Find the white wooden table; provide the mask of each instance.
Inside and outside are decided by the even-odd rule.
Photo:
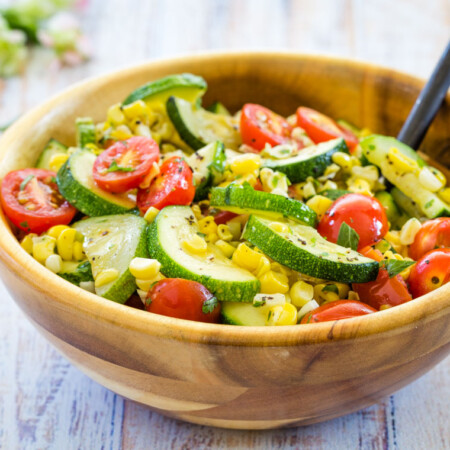
[[[450,449],[450,358],[443,362],[423,377],[379,404],[345,417],[309,427],[261,432],[222,430],[192,425],[165,418],[118,396],[90,380],[56,352],[33,328],[14,304],[5,289],[0,284],[0,449],[33,448],[73,449],[218,448],[405,449]],[[43,50],[35,52],[25,75],[0,83],[0,124],[16,117],[72,83],[84,78],[153,58],[209,49],[270,48],[323,53],[352,57],[386,65],[425,77],[429,74],[450,35],[450,0],[208,0],[108,0],[92,0],[83,14],[83,22],[95,50],[94,59],[84,66],[49,73],[48,57]]]

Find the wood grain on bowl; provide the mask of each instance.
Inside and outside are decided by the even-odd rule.
[[[313,423],[348,413],[372,404],[426,372],[450,352],[450,284],[422,298],[389,310],[364,317],[332,323],[287,327],[247,328],[189,322],[151,314],[99,298],[66,282],[44,268],[22,249],[1,214],[0,233],[0,259],[3,266],[2,278],[17,303],[36,326],[63,354],[95,380],[121,394],[167,415],[202,424],[234,428],[266,428]],[[204,76],[210,84],[205,103],[219,98],[234,111],[247,101],[263,103],[283,114],[291,114],[300,103],[382,133],[396,135],[422,85],[422,81],[389,70],[347,61],[289,54],[236,53],[199,56],[145,64],[78,85],[27,114],[6,133],[0,143],[0,176],[11,170],[32,165],[48,139],[53,136],[67,144],[73,143],[75,117],[89,115],[101,121],[108,106],[123,99],[132,89],[145,82],[171,73],[190,72]],[[448,167],[450,162],[444,150],[450,139],[450,97],[446,102],[422,146],[422,151]]]

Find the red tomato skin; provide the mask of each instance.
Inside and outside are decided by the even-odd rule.
[[[100,154],[96,159],[93,168],[93,178],[100,188],[112,193],[122,193],[138,187],[142,183],[152,167],[154,162],[159,162],[159,145],[151,138],[140,136],[136,136],[124,141],[120,141],[116,142]],[[116,171],[110,172],[106,172],[113,162],[121,158],[129,152],[133,152],[131,165],[134,170],[127,172]]]
[[[56,182],[45,180],[54,179],[57,173],[49,170],[30,168],[9,172],[4,178],[1,185],[1,204],[4,211],[9,220],[16,226],[24,231],[40,234],[44,232],[54,225],[66,225],[70,223],[74,216],[77,210],[60,196]],[[27,210],[24,205],[20,204],[17,197],[20,190],[20,185],[29,175],[33,175],[39,182],[47,185],[52,192],[57,194],[62,201],[58,208],[54,208],[48,203],[49,199],[47,194],[41,189],[39,183],[37,188],[33,180],[28,183],[23,191],[31,198],[35,199],[36,210]]]
[[[355,317],[377,312],[375,309],[370,306],[359,301],[349,300],[339,300],[327,303],[312,311],[305,315],[301,320],[301,324],[324,322],[332,321]]]
[[[313,109],[305,107],[299,107],[297,110],[297,123],[299,127],[303,128],[311,139],[316,144],[334,139],[339,137],[343,137],[351,153],[352,153],[359,142],[357,137],[351,132],[342,127],[329,117]]]
[[[353,290],[359,295],[360,300],[366,303],[375,309],[379,310],[382,305],[396,306],[412,300],[412,297],[403,278],[399,274],[389,279],[389,275],[386,269],[380,268],[377,279],[373,281],[365,283],[353,283],[352,286]]]
[[[193,184],[193,176],[192,171],[186,162],[181,157],[172,157],[165,161],[160,168],[160,175],[154,179],[149,188],[145,189],[138,189],[137,198],[137,205],[143,215],[151,206],[160,209],[170,205],[188,205],[192,203],[195,195],[195,188]]]
[[[238,216],[238,214],[229,211],[221,210],[223,211],[219,211],[214,217],[214,220],[217,225],[224,224],[225,224],[230,220]]]
[[[365,195],[353,193],[349,193],[335,200],[320,221],[317,229],[320,234],[331,242],[336,243],[338,238],[340,227],[344,221],[357,232],[360,238],[358,246],[358,250],[375,243],[384,237],[388,230],[388,220],[384,209],[380,202],[376,199]]]
[[[446,217],[429,220],[423,223],[408,251],[410,257],[417,261],[426,253],[436,248],[441,248],[450,247],[450,218]]]
[[[148,301],[146,304],[145,309],[150,312],[176,318],[201,322],[212,323],[218,323],[220,319],[220,302],[211,313],[204,313],[202,309],[204,302],[214,296],[206,287],[199,283],[194,281],[178,278],[167,278],[156,283],[149,292],[147,296]]]
[[[263,150],[266,143],[275,146],[288,142],[292,131],[292,128],[287,121],[283,117],[260,105],[247,103],[242,107],[240,122],[240,130],[243,143],[259,151]]]
[[[429,251],[429,252],[422,256],[412,268],[408,280],[410,290],[414,298],[416,298],[426,294],[436,289],[450,281],[450,248],[443,248]],[[435,278],[436,282],[432,282],[433,278]]]

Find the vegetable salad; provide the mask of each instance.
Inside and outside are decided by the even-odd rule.
[[[34,167],[9,172],[1,182],[1,206],[15,229],[23,249],[45,267],[75,285],[110,300],[144,309],[150,312],[188,320],[246,326],[279,326],[331,321],[369,314],[405,303],[439,288],[450,280],[450,191],[444,173],[428,164],[411,148],[391,137],[377,135],[302,105],[287,119],[262,105],[247,103],[233,115],[218,101],[206,108],[201,103],[208,84],[200,76],[182,73],[147,83],[107,110],[105,122],[95,123],[89,116],[77,119],[74,147],[52,139],[44,148]]]

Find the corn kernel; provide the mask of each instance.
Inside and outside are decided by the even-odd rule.
[[[137,293],[140,298],[140,299],[145,306],[147,298],[148,291],[143,290],[139,289],[137,289]]]
[[[398,231],[388,231],[384,237],[389,243],[398,245],[401,243],[400,240],[400,232]]]
[[[20,244],[21,244],[22,247],[27,253],[32,254],[33,248],[33,238],[36,237],[37,237],[37,235],[33,233],[32,233],[25,235]]]
[[[392,307],[393,306],[386,304],[384,304],[380,306],[379,310],[381,311],[386,310]]]
[[[259,155],[252,153],[246,153],[233,158],[230,164],[230,168],[234,174],[238,175],[242,175],[250,173],[253,173],[259,169],[261,165],[261,158]]]
[[[396,169],[403,173],[415,172],[418,168],[417,162],[403,154],[396,148],[392,147],[388,152],[387,156],[389,161],[391,162],[395,169]]]
[[[95,283],[92,281],[82,281],[81,283],[80,281],[79,287],[89,292],[94,293],[95,293]]]
[[[286,224],[279,222],[272,222],[269,224],[269,228],[277,233],[289,233],[289,226]]]
[[[76,261],[80,261],[84,259],[83,244],[80,242],[76,240],[73,244],[73,260]]]
[[[314,185],[311,181],[307,181],[302,187],[302,194],[303,198],[307,199],[316,195],[316,191]]]
[[[263,294],[259,293],[261,294],[256,294],[253,299],[253,305],[256,307],[262,306],[266,306],[270,307],[278,305],[284,305],[286,302],[286,296],[283,294],[276,293],[271,295]]]
[[[289,282],[288,277],[284,274],[275,272],[271,270],[262,275],[260,279],[261,287],[261,293],[272,294],[279,293],[286,294],[289,290]]]
[[[127,119],[132,120],[138,118],[147,114],[148,112],[148,107],[145,103],[145,102],[141,100],[138,100],[130,104],[122,106],[122,111],[123,113]]]
[[[446,186],[447,182],[447,180],[445,176],[441,171],[434,167],[429,167],[429,169],[436,177],[441,183],[442,187]]]
[[[118,140],[124,140],[128,139],[132,137],[132,133],[130,129],[125,125],[120,125],[110,133],[111,138]]]
[[[62,260],[60,256],[56,254],[51,254],[46,258],[45,263],[46,268],[50,270],[55,273],[59,273],[61,271],[62,267]]]
[[[425,167],[419,172],[419,181],[422,186],[426,189],[432,192],[436,192],[445,186],[445,181],[443,182],[437,178],[429,168]]]
[[[366,180],[369,184],[372,189],[379,177],[379,172],[377,167],[373,165],[367,165],[369,166],[362,167],[358,166],[354,166],[351,170],[351,171],[355,178],[358,178]]]
[[[297,322],[297,310],[293,304],[287,303],[283,304],[285,305],[278,305],[271,307],[269,311],[268,316],[266,323],[267,326],[280,326],[295,325]]]
[[[306,202],[307,207],[308,206],[315,211],[319,220],[321,219],[333,202],[332,200],[324,196],[320,195],[315,195]]]
[[[210,233],[205,236],[205,239],[207,241],[205,242],[214,244],[218,239],[219,241],[219,237],[217,233]]]
[[[106,269],[99,273],[96,278],[94,282],[95,283],[95,287],[98,288],[103,286],[114,281],[119,277],[119,273],[118,270],[112,268],[110,269]]]
[[[354,291],[350,290],[347,297],[349,300],[353,300],[360,301],[360,298],[358,293]]]
[[[155,178],[160,174],[160,170],[159,165],[155,162],[153,162],[152,166],[142,182],[138,185],[141,189],[145,189],[149,187],[154,178]],[[122,165],[124,165],[123,162]]]
[[[234,253],[233,252],[232,260],[234,263],[248,270],[252,271],[256,270],[260,262],[261,254],[256,251],[252,249],[244,243],[240,243]]]
[[[230,231],[228,226],[223,224],[219,224],[217,228],[217,234],[221,240],[227,241],[231,241],[233,238],[233,236]]]
[[[258,266],[255,271],[257,278],[261,278],[265,273],[269,272],[271,268],[271,264],[268,258],[264,256],[261,256]]]
[[[403,245],[409,245],[413,243],[416,235],[421,228],[421,222],[415,218],[411,218],[404,224],[400,231],[400,243]]]
[[[109,108],[107,112],[107,116],[108,122],[109,122],[113,125],[120,125],[124,123],[126,118],[125,117],[124,113],[122,112],[121,105],[122,104],[118,103],[113,105]]]
[[[144,215],[144,219],[149,223],[151,223],[154,221],[160,210],[154,207],[150,207],[146,212]]]
[[[73,247],[77,231],[72,228],[67,228],[60,233],[56,241],[56,245],[58,254],[63,258],[61,259],[68,261],[72,260],[73,256]]]
[[[47,235],[42,236],[38,236],[32,238],[33,245],[32,252],[33,257],[38,261],[43,264],[44,264],[46,260],[50,255],[54,254],[54,251],[56,243],[56,239]]]
[[[448,187],[447,187],[438,192],[438,196],[445,202],[449,204],[450,204],[450,188]]]
[[[297,317],[297,321],[299,322],[305,315],[319,307],[319,305],[315,300],[311,300],[302,307],[298,312]]]
[[[407,281],[409,277],[413,266],[410,266],[406,268],[406,269],[399,273],[400,276],[406,281]]]
[[[142,279],[146,280],[154,278],[159,272],[161,267],[161,263],[157,260],[148,258],[134,257],[131,261],[129,265],[129,269],[132,275],[136,278]]]
[[[314,287],[310,284],[303,281],[296,281],[291,287],[289,292],[291,299],[292,303],[298,308],[302,307],[311,300],[313,299],[314,293]]]
[[[214,216],[208,216],[198,221],[199,231],[205,234],[217,233],[217,225],[214,220]]]
[[[150,130],[149,126],[142,123],[138,124],[134,127],[134,134],[138,136],[142,136],[152,138],[152,134]]]
[[[341,152],[334,152],[331,158],[334,163],[338,165],[345,170],[348,170],[352,168],[351,158],[349,154]]]
[[[165,278],[159,271],[153,278],[149,279],[136,279],[136,284],[137,286],[140,290],[148,292],[153,284],[156,282],[161,280]]]
[[[350,289],[349,285],[344,283],[334,282],[333,284],[338,288],[338,292],[340,300],[341,299],[346,299]]]
[[[49,169],[55,172],[58,172],[59,170],[69,157],[70,156],[66,153],[59,153],[52,156],[49,161]]]
[[[338,187],[337,183],[330,180],[327,180],[321,187],[319,191],[319,194],[321,191],[328,190],[333,190],[338,189]]]
[[[334,178],[334,175],[341,169],[339,165],[333,163],[326,167],[323,176],[326,177]]]
[[[201,220],[203,217],[200,206],[196,204],[194,205],[193,205],[191,209],[192,209],[194,215],[197,220]]]
[[[56,225],[47,230],[46,234],[57,239],[63,230],[70,229],[70,227],[66,225]]]
[[[339,300],[340,296],[336,293],[331,291],[326,291],[321,293],[321,295],[324,301],[324,303],[332,302],[334,301]]]
[[[226,223],[232,236],[233,240],[239,240],[241,236],[242,232],[242,230],[241,223],[237,220],[232,219]]]
[[[195,234],[188,240],[183,240],[182,242],[182,246],[184,250],[190,253],[201,255],[205,254],[205,253],[207,249],[207,244],[205,240],[206,239],[201,238],[199,235]]]
[[[366,180],[361,178],[357,178],[353,179],[352,178],[347,181],[349,191],[354,193],[358,193],[366,195],[372,195],[370,183]]]
[[[227,242],[219,239],[219,240],[216,241],[215,244],[227,258],[231,258],[235,250],[235,247]]]
[[[289,277],[291,274],[292,273],[290,269],[285,266],[284,266],[277,262],[272,262],[271,265],[271,270],[281,273]]]

